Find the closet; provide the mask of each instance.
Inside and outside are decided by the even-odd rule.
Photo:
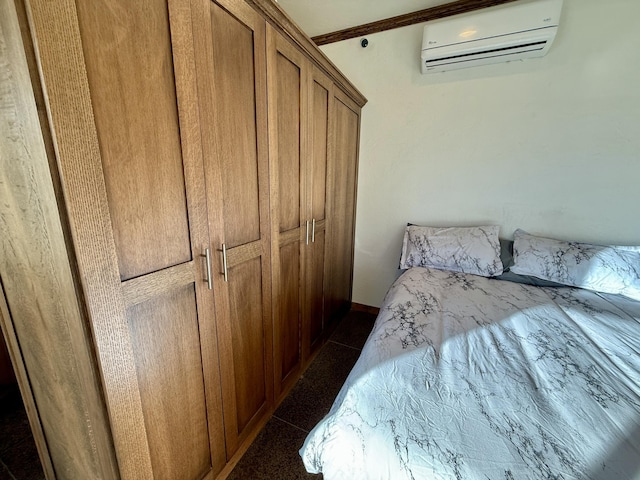
[[[329,171],[329,123],[332,113],[333,83],[283,36],[269,26],[267,32],[267,65],[269,85],[269,106],[271,181],[274,310],[276,395],[285,393],[322,342],[324,330],[324,316],[323,299],[325,274],[327,213],[327,178]]]
[[[0,214],[10,236],[3,236],[0,270],[5,308],[2,318],[19,348],[47,450],[55,478],[193,479],[226,477],[322,343],[333,321],[350,304],[360,109],[366,100],[270,0],[57,0],[1,0],[3,12],[0,73],[9,101],[0,119],[10,126],[24,117],[23,125],[0,138],[5,158],[20,158],[3,172]],[[57,332],[34,344],[29,338],[50,330]],[[51,418],[62,409],[70,420],[62,423]],[[23,135],[24,148],[14,148],[15,135]],[[32,298],[21,293],[26,288],[38,293]],[[58,390],[51,393],[52,374]]]

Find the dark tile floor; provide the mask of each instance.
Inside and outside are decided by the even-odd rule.
[[[277,480],[318,479],[321,477],[306,473],[298,452],[308,433],[328,412],[334,399],[359,356],[362,347],[372,328],[375,316],[367,313],[352,311],[344,317],[332,335],[307,370],[287,396],[228,478],[234,480]],[[0,387],[0,480],[43,480],[44,476],[17,386],[13,387]]]
[[[12,386],[0,386],[0,480],[44,480],[44,476],[26,414],[17,385]]]
[[[346,315],[312,363],[282,403],[228,478],[232,480],[268,480],[272,479],[285,480],[311,479],[320,480],[320,476],[307,473],[298,452],[308,433],[329,411],[334,399],[359,356],[361,350],[372,328],[376,316],[366,313],[353,311]]]

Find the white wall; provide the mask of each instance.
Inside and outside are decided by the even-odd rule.
[[[322,47],[325,53],[368,98],[362,118],[353,302],[378,306],[396,275],[405,222],[433,225],[499,224],[502,236],[510,239],[515,228],[571,240],[640,245],[640,27],[640,3],[636,0],[565,0],[558,35],[548,55],[544,58],[473,68],[433,75],[420,75],[421,24],[368,36],[369,47],[362,49],[358,38]]]

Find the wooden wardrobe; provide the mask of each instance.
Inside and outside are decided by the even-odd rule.
[[[321,346],[334,322],[350,306],[360,111],[366,100],[271,0],[0,0],[0,222],[2,226],[0,318],[48,478],[199,479],[225,478]]]

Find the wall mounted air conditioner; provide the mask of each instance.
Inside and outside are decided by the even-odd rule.
[[[424,28],[421,58],[422,62],[422,73],[433,73],[475,66],[543,56],[547,53],[556,35],[562,6],[562,0],[524,0],[466,14],[458,15],[427,23]]]

